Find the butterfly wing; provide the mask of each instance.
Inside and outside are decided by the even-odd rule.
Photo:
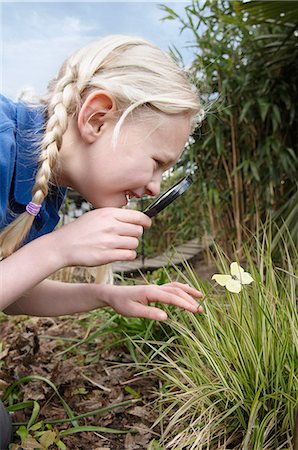
[[[241,283],[244,284],[249,284],[253,282],[254,281],[250,274],[247,272],[243,272],[241,275]]]
[[[254,281],[250,274],[249,273],[244,271],[244,269],[236,262],[234,262],[230,264],[231,275],[237,278],[241,283],[242,284],[249,284],[253,282]]]
[[[244,269],[236,262],[232,262],[230,265],[230,269],[231,275],[240,279],[242,274],[244,271]]]
[[[212,280],[215,280],[218,284],[222,286],[226,286],[226,284],[233,278],[229,275],[217,274],[215,274],[212,276]]]
[[[233,293],[238,293],[241,291],[242,285],[241,287],[241,282],[238,280],[234,280],[236,279],[231,278],[227,283],[225,287],[226,287],[227,290]]]

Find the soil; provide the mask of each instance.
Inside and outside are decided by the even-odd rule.
[[[3,344],[3,350],[0,354],[0,398],[8,385],[25,376],[39,375],[46,378],[54,384],[75,415],[79,415],[91,411],[130,400],[130,404],[99,415],[79,419],[79,425],[93,425],[126,431],[126,434],[116,434],[92,432],[83,432],[61,438],[68,449],[100,450],[146,449],[151,440],[159,436],[159,428],[152,426],[157,417],[157,412],[153,409],[152,402],[156,395],[158,380],[151,376],[139,376],[127,349],[121,345],[101,352],[101,342],[97,340],[91,344],[80,346],[75,352],[60,354],[65,347],[65,339],[83,338],[87,331],[79,325],[79,320],[68,319],[26,318],[28,317],[8,318],[2,317],[0,340]],[[51,420],[68,418],[59,399],[47,383],[37,380],[22,384],[14,390],[18,397],[14,403],[30,400],[36,400],[41,408],[38,420]],[[12,413],[13,423],[28,422],[32,412],[32,408]],[[54,429],[61,431],[70,427],[70,423],[54,425]],[[13,443],[20,443],[20,439],[15,432]],[[15,425],[14,432],[19,428]]]
[[[61,353],[73,343],[73,339],[82,340],[88,332],[88,320],[86,315],[77,315],[72,317],[50,318],[32,318],[24,316],[9,317],[2,314],[0,318],[0,399],[7,387],[24,376],[38,375],[50,380],[58,389],[60,394],[72,410],[75,416],[126,401],[131,403],[102,414],[83,418],[78,421],[80,426],[89,425],[107,427],[125,431],[125,434],[100,433],[91,431],[79,433],[61,438],[68,450],[122,450],[147,449],[150,442],[154,439],[159,440],[160,430],[158,426],[152,426],[159,415],[153,406],[160,382],[153,376],[140,376],[126,346],[110,346],[107,350],[107,339],[112,343],[113,338],[97,339],[87,344],[83,344],[66,353]],[[36,400],[40,406],[39,420],[51,420],[68,418],[58,397],[45,381],[35,380],[20,384],[14,391],[14,403],[30,400]],[[215,268],[198,259],[192,261],[192,266],[201,279],[210,279]],[[13,423],[28,422],[31,416],[32,408],[18,410],[12,414]],[[61,431],[70,428],[70,423],[53,425],[55,431]],[[19,426],[14,426],[14,444],[20,444],[20,439],[16,432]],[[77,277],[81,282],[84,277],[80,272]],[[24,448],[16,445],[16,449]]]

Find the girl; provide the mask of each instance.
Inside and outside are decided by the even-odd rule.
[[[148,303],[155,302],[172,304],[192,312],[201,311],[196,300],[203,294],[187,285],[173,282],[162,286],[151,285],[139,286],[116,286],[108,284],[73,284],[47,280],[50,274],[65,266],[102,266],[111,262],[135,259],[139,239],[145,227],[150,227],[151,221],[146,215],[138,211],[120,208],[127,204],[128,198],[159,194],[162,174],[179,159],[190,133],[202,121],[203,113],[198,94],[183,72],[167,54],[141,38],[121,36],[110,36],[95,42],[77,51],[66,60],[57,77],[49,85],[48,92],[37,108],[21,103],[16,104],[1,96],[0,105],[0,245],[0,308],[9,314],[25,314],[43,316],[55,316],[82,312],[109,305],[120,314],[162,320],[167,318],[166,313]],[[58,214],[67,186],[77,191],[96,208],[73,222],[57,229]]]

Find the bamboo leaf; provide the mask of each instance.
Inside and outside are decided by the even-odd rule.
[[[265,121],[270,105],[270,103],[262,99],[259,99],[257,100],[259,105],[261,117],[263,122]]]
[[[276,124],[279,125],[281,124],[281,117],[280,112],[277,106],[277,105],[274,104],[272,107],[272,111],[276,121]]]
[[[250,163],[250,167],[254,178],[259,182],[260,180],[260,178],[258,170],[256,165],[252,160]]]
[[[178,18],[179,18],[179,16],[173,9],[168,6],[164,5],[160,5],[160,9],[168,13],[168,16],[163,17],[161,20],[174,20]]]
[[[247,113],[251,107],[254,102],[253,100],[247,100],[249,101],[245,102],[243,107],[241,111],[241,113],[239,117],[239,122],[241,123],[244,119]]]

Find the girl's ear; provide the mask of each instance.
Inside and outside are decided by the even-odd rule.
[[[101,132],[101,128],[107,118],[109,113],[114,112],[116,109],[114,99],[107,91],[99,90],[93,92],[87,96],[79,112],[77,122],[79,132],[82,138],[86,143],[91,144],[96,141],[99,136]]]

